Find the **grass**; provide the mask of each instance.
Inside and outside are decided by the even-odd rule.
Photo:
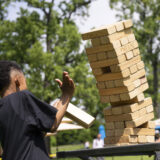
[[[115,156],[113,157],[105,157],[105,160],[154,160],[154,156],[148,157],[150,156]],[[82,144],[78,144],[80,145],[68,145],[58,146],[58,151],[68,151],[75,150],[84,149],[84,145]],[[66,158],[64,159],[59,159],[62,160],[81,160],[78,158]],[[56,153],[56,147],[52,147],[51,150],[52,153]]]

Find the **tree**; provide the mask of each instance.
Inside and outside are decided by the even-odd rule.
[[[136,39],[138,40],[141,53],[142,53],[143,58],[146,65],[146,69],[150,88],[148,92],[153,99],[153,103],[155,108],[157,112],[157,117],[160,117],[160,108],[159,104],[160,100],[159,92],[160,88],[159,79],[160,68],[159,70],[160,56],[160,40],[160,1],[158,0],[135,0],[137,1],[129,0],[109,0],[111,8],[116,9],[118,12],[117,16],[120,20],[130,18],[133,20],[134,24],[134,31],[136,35]]]
[[[96,87],[96,82],[92,74],[89,70],[88,62],[86,54],[84,52],[80,52],[81,37],[78,31],[78,29],[71,15],[77,15],[78,17],[87,15],[87,9],[91,1],[92,0],[76,0],[62,1],[55,1],[53,0],[49,2],[44,0],[41,1],[37,0],[19,0],[19,2],[24,2],[29,7],[25,8],[21,8],[17,18],[13,21],[7,20],[7,17],[0,21],[0,59],[14,60],[20,64],[24,71],[27,78],[28,88],[39,98],[49,103],[60,95],[60,90],[54,80],[56,77],[61,79],[62,71],[64,70],[68,71],[75,82],[76,86],[76,91],[71,103],[83,108],[94,116],[97,117],[102,117],[102,109],[105,105],[100,104],[98,94]]]

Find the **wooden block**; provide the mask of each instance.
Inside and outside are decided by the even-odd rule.
[[[110,66],[110,68],[112,73],[120,72],[121,71],[119,67],[117,65],[114,65]]]
[[[95,39],[91,39],[91,42],[93,47],[100,46],[101,44],[100,38],[93,38]]]
[[[104,36],[115,33],[116,31],[116,29],[114,25],[106,25],[108,26],[103,26],[96,29],[94,29],[89,32],[82,34],[82,39],[85,40],[91,39]]]
[[[129,137],[129,142],[133,143],[137,143],[138,141],[138,136],[132,135]]]
[[[125,29],[125,30],[114,33],[115,34],[108,35],[108,38],[110,42],[120,39],[124,37],[128,36],[128,35],[133,33],[132,30],[133,29],[128,28],[130,29]]]
[[[141,80],[139,79],[136,80],[132,82],[134,84],[135,88],[139,87],[141,84]]]
[[[146,107],[152,104],[152,100],[149,96],[148,98],[145,98],[144,101],[138,103],[138,110]]]
[[[113,48],[112,44],[105,44],[107,45],[95,46],[97,47],[86,48],[86,52],[88,55],[98,53],[100,52],[111,51],[113,50]]]
[[[109,43],[109,40],[107,36],[102,36],[104,37],[100,37],[101,44],[104,45]]]
[[[131,42],[135,40],[136,40],[134,34],[129,34],[131,35],[127,36],[129,42]]]
[[[128,77],[126,78],[114,80],[116,81],[114,82],[116,87],[124,86],[128,86],[132,84],[132,82],[130,78],[131,77]]]
[[[130,51],[126,53],[125,52],[126,59],[129,60],[132,58],[133,58],[133,53],[134,52]]]
[[[111,105],[110,107],[106,107],[103,111],[104,115],[108,115],[106,116],[111,115],[112,115],[112,110]]]
[[[122,46],[127,44],[129,42],[127,37],[124,37],[120,39],[120,42]]]
[[[101,53],[97,53],[97,59],[99,60],[103,60],[107,59],[107,55],[106,52],[99,52]]]
[[[123,71],[118,73],[110,73],[97,76],[95,76],[96,80],[98,81],[102,81],[115,80],[125,78],[129,76],[130,74],[130,73],[129,69],[127,69]]]
[[[147,114],[148,113],[153,112],[153,105],[150,105],[146,107]]]
[[[118,57],[117,58],[107,59],[102,59],[101,61],[91,62],[90,64],[92,68],[92,69],[97,68],[110,66],[115,64],[119,64],[120,63],[125,62],[126,59],[124,55]],[[97,55],[98,57],[98,54]]]
[[[97,88],[102,89],[106,88],[105,83],[106,82],[97,82]]]
[[[86,128],[89,128],[93,123],[95,119],[95,118],[90,115],[77,107],[70,103],[69,103],[68,107],[66,111],[65,116],[76,122],[80,125]]]
[[[130,19],[128,20],[123,21],[123,24],[125,28],[129,28],[133,26],[132,20]]]
[[[139,127],[143,128],[146,128],[155,129],[155,121],[149,121],[144,124]]]
[[[106,129],[106,137],[113,137],[115,134],[114,130],[112,130]]]
[[[107,81],[105,82],[106,88],[114,88],[115,86],[114,81]]]
[[[125,124],[127,128],[131,128],[140,126],[141,125],[154,118],[154,115],[152,111],[151,113],[147,114],[146,114],[143,116],[132,121],[126,121]]]
[[[137,63],[137,67],[139,71],[141,69],[144,68],[144,62],[143,61],[139,61],[141,62]]]
[[[121,44],[119,40],[115,40],[117,41],[112,41],[111,43],[114,49],[121,47]]]
[[[147,142],[150,143],[154,143],[155,141],[155,136],[146,136]]]
[[[129,95],[128,91],[129,92],[134,90],[134,86],[132,83],[130,86],[126,87],[119,87],[113,88],[99,89],[99,93],[101,96],[112,95],[126,93],[126,91]]]
[[[113,115],[122,114],[123,112],[122,111],[122,107],[116,106],[118,107],[112,107],[112,113]]]
[[[116,137],[107,137],[104,139],[104,143],[107,144],[115,144],[116,143],[115,138]]]
[[[144,76],[140,78],[141,84],[143,84],[148,81],[147,80],[146,76]]]
[[[105,123],[106,127],[106,130],[111,130],[115,129],[114,122],[107,122]]]
[[[129,142],[129,138],[131,137],[127,136],[121,136],[119,137],[115,137],[116,144],[117,143],[125,143]]]
[[[118,57],[117,56],[115,51],[113,50],[111,51],[107,51],[107,57],[110,59]]]
[[[115,51],[117,55],[118,56],[130,51],[138,47],[138,42],[136,41],[132,41],[134,42],[131,42],[123,46],[116,49],[115,50]],[[108,47],[109,47],[109,46],[108,45]],[[111,48],[111,47],[110,46],[110,48]]]
[[[97,58],[97,54],[91,54],[93,55],[88,55],[88,58],[89,62],[94,62],[98,60]]]
[[[147,140],[146,136],[138,136],[138,143],[146,143],[147,141]]]
[[[125,127],[125,126],[124,122],[114,122],[115,128],[116,129],[124,129]]]
[[[92,70],[92,71],[95,76],[102,75],[103,73],[102,69],[100,68],[96,68]]]
[[[133,55],[136,56],[140,54],[139,48],[137,48],[133,50]]]
[[[101,103],[106,103],[110,102],[110,100],[109,96],[100,96],[100,99]]]
[[[130,67],[130,73],[132,74],[136,72],[137,72],[138,69],[137,68],[136,64]]]
[[[137,94],[136,98],[138,102],[140,102],[144,100],[145,99],[144,94],[145,93],[142,93],[138,95]]]
[[[116,31],[120,31],[124,30],[124,26],[122,20],[121,22],[117,22],[115,25]]]
[[[135,104],[130,104],[122,106],[121,105],[122,111],[122,113],[131,113],[137,111],[139,109],[138,104],[139,103],[133,103]]]
[[[141,61],[141,57],[139,55],[131,59],[120,64],[117,65],[119,66],[121,70],[123,70],[132,66]]]
[[[110,98],[110,102],[115,102],[120,101],[120,96],[118,95],[111,95]]]

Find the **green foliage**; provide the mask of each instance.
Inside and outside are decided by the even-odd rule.
[[[62,73],[64,70],[69,72],[69,73],[75,82],[76,86],[76,90],[72,102],[77,106],[81,107],[96,118],[98,119],[93,128],[93,134],[92,129],[77,131],[70,131],[62,133],[58,133],[58,140],[60,144],[69,143],[79,143],[80,141],[84,141],[85,135],[91,140],[97,133],[98,121],[101,121],[102,115],[102,111],[104,107],[99,101],[98,92],[96,88],[96,82],[89,68],[87,57],[85,53],[80,51],[81,37],[78,32],[78,28],[71,17],[75,15],[82,16],[87,16],[87,10],[91,1],[92,0],[79,0],[59,1],[53,1],[47,2],[44,0],[41,1],[37,0],[16,0],[27,4],[27,8],[21,8],[16,19],[12,21],[6,19],[7,11],[7,6],[12,5],[4,1],[0,3],[6,13],[0,11],[5,16],[0,22],[0,59],[13,60],[20,64],[23,69],[26,76],[29,90],[33,92],[39,98],[49,103],[61,94],[57,84],[54,79],[57,78],[61,79]],[[51,144],[55,145],[55,139],[51,139]]]
[[[160,103],[159,91],[160,87],[159,78],[160,69],[159,71],[160,57],[160,5],[160,1],[158,0],[135,0],[137,1],[131,0],[110,0],[110,6],[118,11],[117,17],[121,20],[123,19],[132,18],[132,19],[134,23],[134,32],[139,43],[139,47],[141,52],[141,54],[146,66],[147,75],[149,83],[150,89],[146,93],[153,97],[154,108],[155,107],[156,108],[157,116],[160,117],[160,107],[159,105]]]

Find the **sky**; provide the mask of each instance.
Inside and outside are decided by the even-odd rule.
[[[108,2],[108,0],[97,0],[92,2],[90,7],[89,10],[89,17],[84,19],[80,18],[75,20],[81,34],[82,33],[87,32],[91,30],[94,27],[98,27],[104,25],[111,24],[115,22],[116,22],[116,20],[115,16],[116,12],[110,9]],[[12,20],[14,20],[17,16],[18,8],[21,6],[25,7],[25,4],[23,3],[18,3],[15,5],[13,5],[9,7],[9,14],[8,18]]]

